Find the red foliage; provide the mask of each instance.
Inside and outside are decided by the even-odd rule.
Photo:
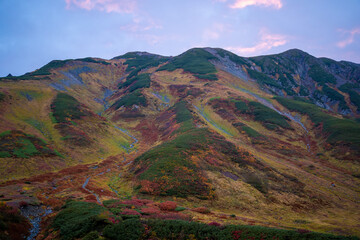
[[[119,220],[114,218],[115,217],[111,217],[108,219],[111,223],[115,224],[119,223]]]
[[[172,201],[166,201],[161,203],[160,202],[159,208],[164,211],[174,211],[176,209],[177,205],[177,203]]]
[[[209,223],[208,224],[208,225],[212,226],[216,226],[219,227],[222,225],[220,223],[216,222],[211,222]]]
[[[192,217],[188,215],[180,213],[166,213],[164,214],[154,214],[150,216],[144,216],[144,217],[156,219],[169,220],[178,220],[191,221],[192,219]]]
[[[304,229],[298,229],[297,232],[299,232],[301,234],[309,233],[311,231]]]
[[[205,207],[200,207],[192,209],[192,211],[204,214],[208,214],[212,212],[207,208]]]
[[[159,209],[155,207],[147,207],[149,208],[145,208],[141,209],[142,214],[147,215],[159,214],[160,213],[160,209]]]
[[[10,239],[15,239],[15,240],[19,239],[24,239],[29,233],[30,225],[27,219],[21,215],[19,210],[3,203],[0,203],[0,217],[2,224],[2,225],[0,229],[0,236],[6,236]]]
[[[242,230],[235,230],[237,231],[233,231],[232,234],[234,240],[236,240],[240,239],[243,232]]]
[[[136,215],[141,216],[141,214],[135,210],[131,209],[125,209],[119,214],[126,215]]]
[[[145,206],[147,204],[152,202],[151,200],[143,199],[133,199],[129,200],[126,200],[120,203],[123,204],[130,205],[138,207]]]
[[[28,202],[24,201],[20,201],[19,204],[20,209],[21,207],[25,207],[28,206]]]

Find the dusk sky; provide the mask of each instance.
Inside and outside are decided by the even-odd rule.
[[[132,51],[145,51],[170,56],[175,56],[193,47],[220,47],[231,51],[241,56],[252,56],[277,53],[293,48],[301,49],[317,57],[328,57],[337,60],[345,60],[360,63],[360,0],[0,0],[0,76],[5,76],[10,73],[14,75],[20,75],[38,68],[55,59],[70,59],[86,57],[98,57],[108,59]]]

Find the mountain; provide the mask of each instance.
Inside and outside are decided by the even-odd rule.
[[[146,218],[190,220],[215,224],[247,224],[289,229],[304,229],[326,233],[348,235],[360,235],[358,225],[359,215],[360,97],[360,64],[314,57],[298,49],[289,50],[280,54],[246,58],[218,48],[193,48],[173,58],[144,52],[131,52],[108,60],[96,58],[55,60],[36,70],[17,77],[10,75],[0,79],[0,174],[0,200],[14,207],[20,207],[24,216],[30,212],[43,216],[46,212],[45,205],[54,212],[45,217],[39,239],[47,238],[80,239],[91,231],[86,228],[76,229],[71,226],[97,226],[93,235],[102,233],[111,239],[114,222],[126,220],[128,215],[138,215],[144,222]],[[181,206],[181,213],[175,211],[175,206]],[[239,234],[238,230],[232,230],[230,235]],[[148,222],[149,226],[156,228],[156,223]]]

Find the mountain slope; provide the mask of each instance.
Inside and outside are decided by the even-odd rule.
[[[358,217],[359,185],[360,128],[358,107],[360,72],[358,64],[316,58],[299,50],[292,50],[276,55],[244,58],[222,49],[196,48],[174,57],[165,57],[144,52],[131,52],[109,60],[89,58],[51,62],[38,70],[18,77],[8,77],[0,79],[0,140],[1,186],[2,198],[15,205],[21,201],[38,202],[57,208],[70,199],[98,202],[119,198],[149,198],[153,201],[174,200],[190,209],[200,206],[210,207],[215,214],[207,216],[191,213],[193,220],[240,224],[249,221],[264,225],[299,228],[342,234],[360,234],[356,229]],[[235,214],[244,218],[221,218],[222,214]]]

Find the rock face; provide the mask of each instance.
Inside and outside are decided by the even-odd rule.
[[[360,105],[359,99],[360,85],[360,65],[344,61],[339,62],[326,58],[316,58],[298,49],[292,49],[280,54],[255,57],[249,59],[257,66],[259,71],[276,80],[279,86],[265,86],[269,89],[279,95],[280,90],[286,93],[287,96],[298,96],[305,97],[320,107],[336,112],[343,115],[353,115],[359,113]],[[349,94],[349,101],[345,100]],[[351,108],[356,106],[356,110]]]

